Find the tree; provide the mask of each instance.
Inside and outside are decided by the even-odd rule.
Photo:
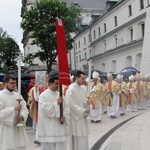
[[[4,28],[0,27],[0,38],[3,38],[8,37],[7,32],[2,29]]]
[[[15,42],[15,40],[9,37],[5,37],[7,38],[0,38],[0,60],[1,66],[3,66],[7,68],[11,66],[15,66],[17,63],[16,57],[17,58],[20,51],[19,48],[18,44]]]
[[[76,20],[80,13],[81,9],[79,6],[76,6],[72,5],[69,7],[67,7],[66,3],[62,2],[60,2],[57,0],[40,0],[36,1],[36,4],[23,14],[22,19],[21,27],[24,29],[25,33],[32,33],[31,37],[33,40],[31,44],[34,44],[40,47],[40,50],[34,54],[28,54],[31,56],[27,56],[29,62],[29,58],[34,58],[38,57],[42,62],[46,62],[47,66],[47,72],[51,71],[53,62],[57,61],[56,60],[57,55],[56,38],[55,19],[57,16],[57,10],[59,9],[61,13],[61,18],[66,21],[65,22],[65,29],[67,45],[67,50],[71,50],[72,48],[72,44],[73,40],[69,34],[77,31]]]

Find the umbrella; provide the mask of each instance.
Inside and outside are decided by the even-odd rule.
[[[0,73],[0,81],[2,82],[5,75],[6,74]]]
[[[73,74],[75,76],[77,71],[80,71],[78,70],[70,70],[71,77]]]
[[[55,69],[49,72],[49,77],[59,76],[58,75],[58,69]]]
[[[132,72],[133,76],[134,75],[138,72],[139,73],[141,72],[136,69],[137,68],[131,67],[127,67],[125,68],[120,72]]]
[[[31,74],[29,73],[21,73],[21,80],[30,80]],[[8,74],[14,76],[17,80],[18,78],[18,73],[14,73],[16,74]]]

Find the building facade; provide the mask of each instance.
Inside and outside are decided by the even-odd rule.
[[[109,72],[107,71],[116,72],[120,72],[124,68],[130,66],[134,67],[143,73],[150,73],[150,69],[148,68],[148,64],[150,64],[150,51],[148,50],[149,46],[150,36],[150,30],[149,26],[150,22],[150,0],[120,0],[110,7],[108,1],[107,6],[107,11],[95,21],[90,24],[86,29],[82,30],[79,34],[75,36],[74,41],[74,48],[72,51],[72,58],[74,55],[75,60],[71,62],[72,69],[78,69],[83,70],[87,67],[87,62],[90,58],[92,60],[92,64],[95,69],[101,70],[103,72]]]
[[[59,0],[65,2],[69,5],[72,4],[76,5],[80,5],[82,8],[82,10],[80,18],[79,17],[81,27],[83,27],[89,25],[89,22],[91,22],[92,16],[95,17],[99,16],[102,11],[103,10],[105,6],[106,0],[94,0],[90,1],[84,0],[75,0],[77,1],[71,0]],[[31,45],[32,41],[32,40],[29,35],[33,33],[26,34],[24,31],[23,36],[23,38],[22,42],[24,46],[24,56],[28,55],[30,53],[36,53],[36,52],[41,49],[36,45]],[[25,64],[28,66],[28,67],[30,71],[42,70],[46,70],[46,63],[41,62],[37,57],[36,60],[35,58],[32,65]],[[22,16],[25,10],[29,10],[31,6],[33,6],[35,4],[36,0],[22,0],[22,7],[21,14]],[[68,54],[69,64],[70,66],[71,62],[71,58],[70,60],[72,53]],[[56,69],[57,67],[57,65],[53,65],[53,69]]]

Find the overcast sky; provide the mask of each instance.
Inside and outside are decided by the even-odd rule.
[[[21,51],[23,51],[23,45],[21,44],[22,36],[23,31],[22,30],[20,27],[21,17],[20,18],[21,10],[21,4],[22,0],[0,0],[0,27],[2,27],[5,32],[6,30],[8,35],[11,35],[12,38],[15,39],[15,40],[19,46]]]

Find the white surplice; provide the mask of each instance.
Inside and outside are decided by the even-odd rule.
[[[6,89],[5,89],[0,92],[0,150],[12,150],[16,148],[22,147],[27,145],[28,141],[28,138],[25,130],[25,126],[21,127],[18,127],[16,126],[17,120],[18,111],[15,111],[15,106],[19,103],[15,100],[18,98],[18,93],[14,92],[15,91],[11,92]],[[28,111],[26,107],[26,103],[23,99],[20,103],[22,106],[20,113],[20,115],[22,115],[24,119],[24,123],[26,122],[28,115]]]
[[[87,92],[85,86],[83,85],[79,86],[78,84],[74,83],[73,84],[69,86],[69,88],[66,93],[66,97],[67,99],[70,103],[70,116],[69,133],[71,138],[70,142],[72,143],[71,148],[71,150],[80,150],[77,148],[81,148],[82,146],[82,150],[88,150],[88,140],[89,130],[88,121],[86,118],[85,110],[87,109],[87,100],[86,95],[87,97]]]
[[[66,145],[66,141],[68,137],[68,132],[67,127],[69,123],[69,115],[70,109],[69,104],[64,98],[63,107],[63,115],[64,115],[66,120],[63,125],[59,123],[61,122],[59,121],[60,115],[60,107],[57,102],[57,100],[59,96],[59,92],[55,91],[50,91],[52,90],[48,89],[41,93],[41,94],[39,98],[39,105],[38,128],[38,139],[42,144],[45,143],[46,147],[51,144],[51,147],[53,147],[54,143],[57,144],[63,144],[62,149],[62,150],[66,150],[67,149],[63,149],[64,145],[64,142]]]

